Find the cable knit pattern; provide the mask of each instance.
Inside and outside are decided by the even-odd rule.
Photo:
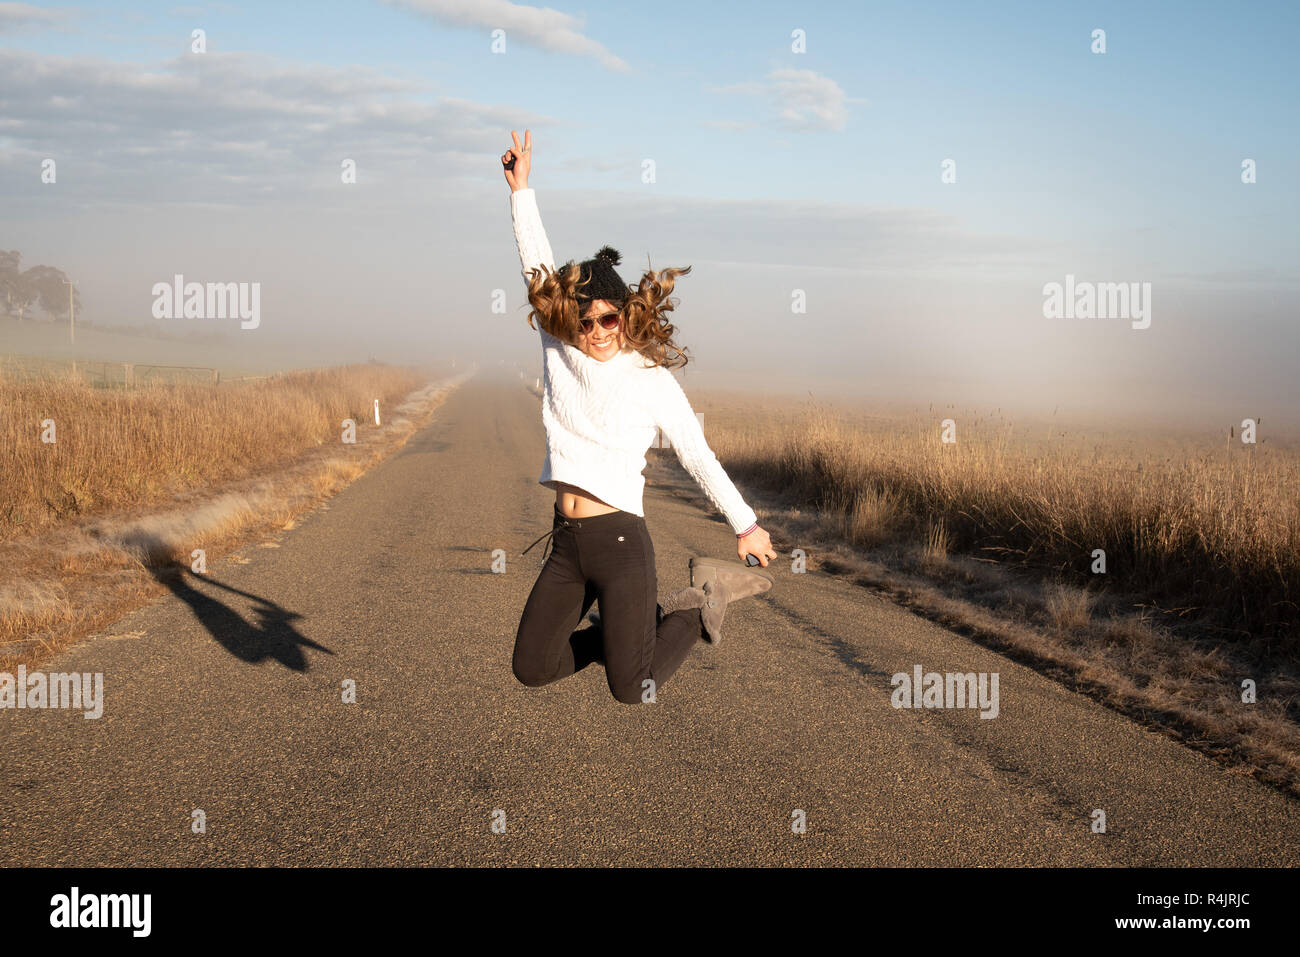
[[[743,499],[708,446],[703,431],[679,383],[667,368],[652,365],[635,350],[626,350],[603,363],[539,328],[543,355],[543,414],[548,454],[538,483],[552,489],[558,481],[573,485],[622,510],[643,517],[645,453],[661,429],[685,468],[736,533],[747,532],[756,524],[756,515]],[[541,220],[533,188],[512,191],[510,200],[514,229],[523,275],[542,264],[555,269],[552,251]]]

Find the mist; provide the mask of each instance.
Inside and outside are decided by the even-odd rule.
[[[1048,415],[1056,410],[1224,428],[1248,415],[1293,427],[1300,409],[1296,190],[1277,153],[1295,133],[1262,129],[1250,147],[1226,136],[1194,166],[1197,188],[1168,191],[1166,178],[1142,163],[1171,161],[1176,135],[1131,145],[1142,160],[1118,158],[1086,138],[1073,145],[1071,167],[1051,171],[1038,161],[1006,162],[985,141],[966,143],[955,182],[943,182],[943,157],[871,152],[860,176],[826,180],[827,150],[855,150],[856,135],[896,137],[902,128],[881,87],[869,104],[827,77],[850,68],[834,56],[817,61],[812,77],[754,82],[782,110],[727,126],[698,116],[663,132],[607,129],[554,91],[573,91],[570,66],[649,97],[661,78],[640,49],[557,52],[524,36],[508,57],[486,57],[472,28],[426,3],[422,13],[382,6],[372,13],[451,44],[450,61],[475,64],[452,78],[445,63],[422,71],[410,61],[353,60],[330,45],[154,54],[95,44],[88,21],[109,16],[67,7],[57,26],[29,22],[10,30],[0,63],[0,247],[63,270],[77,285],[84,322],[158,328],[203,361],[256,365],[444,361],[540,371],[538,334],[530,328],[499,159],[514,130],[532,129],[537,145],[532,182],[558,260],[583,260],[608,243],[624,254],[620,274],[632,283],[648,268],[692,266],[676,287],[678,339],[694,360],[681,375],[687,388],[724,388],[897,404],[961,403]],[[240,330],[237,319],[154,318],[153,286],[180,274],[186,281],[260,284],[259,327]],[[1136,329],[1127,318],[1055,319],[1045,317],[1045,287],[1071,276],[1083,282],[1151,284],[1150,326]],[[1241,182],[1238,155],[1266,141],[1274,152],[1268,184]],[[94,336],[50,346],[44,352],[128,361],[117,341],[97,356]],[[763,176],[727,177],[728,156],[755,153],[751,133],[761,134]],[[990,81],[986,110],[1007,130],[1022,104]],[[1009,138],[1008,156],[1029,148],[1038,131],[1026,125]],[[936,41],[919,28],[908,40],[920,52]],[[0,352],[19,347],[10,322]],[[601,22],[608,37],[618,36],[617,14]],[[647,183],[646,155],[659,172]],[[704,86],[721,98],[737,91]]]

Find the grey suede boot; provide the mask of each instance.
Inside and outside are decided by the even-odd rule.
[[[689,561],[691,587],[703,588],[705,582],[713,580],[727,586],[731,601],[764,593],[773,587],[774,581],[771,575],[761,569],[748,566],[733,560],[696,556]]]
[[[658,616],[660,620],[675,611],[689,609],[702,608],[707,600],[707,596],[702,589],[695,587],[688,587],[666,596],[659,604]]]
[[[755,595],[765,593],[773,587],[774,581],[767,573],[727,560],[697,557],[690,561],[690,576],[693,587],[700,587],[708,597],[701,611],[701,617],[710,642],[715,645],[719,644],[722,637],[721,627],[727,606],[732,602]]]

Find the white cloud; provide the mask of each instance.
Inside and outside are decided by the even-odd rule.
[[[17,2],[0,2],[0,33],[15,32],[21,29],[57,26],[66,22],[70,16],[70,11],[63,9],[52,9],[37,7],[30,4]]]
[[[630,72],[627,62],[612,53],[604,45],[582,33],[583,19],[548,7],[535,7],[502,0],[384,0],[391,5],[404,7],[446,25],[486,30],[505,29],[508,52],[510,42],[517,41],[551,52],[593,58],[613,72]]]
[[[358,162],[361,182],[375,183],[381,174],[416,173],[414,188],[432,187],[439,177],[472,169],[476,163],[491,170],[504,132],[517,125],[544,126],[548,119],[524,112],[449,97],[426,103],[415,97],[426,89],[423,82],[396,78],[370,68],[292,64],[245,52],[179,56],[155,65],[0,49],[0,140],[0,181],[31,175],[45,156],[57,160],[62,174],[76,169],[76,176],[60,176],[60,189],[86,189],[85,198],[158,200],[168,196],[201,201],[231,200],[231,185],[244,178],[281,187],[284,197],[339,183],[339,163],[346,157]]]
[[[762,97],[772,111],[772,121],[778,125],[795,130],[822,130],[843,131],[848,123],[848,103],[866,102],[866,99],[849,97],[835,80],[807,69],[778,68],[769,73],[764,80],[736,83],[712,88],[718,93]]]
[[[438,209],[441,222],[457,222],[502,186],[497,158],[511,128],[555,124],[554,120],[521,115],[519,110],[459,98],[415,99],[425,86],[365,68],[286,63],[247,53],[207,53],[145,65],[0,49],[0,133],[9,148],[0,153],[0,183],[38,176],[41,157],[53,157],[59,162],[59,193],[88,204],[145,210],[180,204],[211,204],[260,209],[273,199],[278,208],[318,211],[339,204],[358,215],[356,203],[399,216],[419,208]],[[563,201],[567,209],[559,223],[584,224],[593,236],[618,208],[619,229],[665,255],[815,268],[919,274],[956,269],[971,274],[1037,269],[1049,252],[1038,239],[981,235],[951,215],[925,210],[777,200],[731,201],[660,194],[634,195],[615,189],[549,195],[548,209]],[[616,157],[557,159],[554,168],[610,177],[636,169]],[[340,188],[340,163],[345,157],[357,161],[359,190]]]

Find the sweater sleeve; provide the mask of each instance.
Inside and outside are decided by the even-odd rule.
[[[660,366],[658,384],[651,411],[656,424],[671,444],[679,460],[717,510],[722,513],[736,534],[749,531],[756,523],[756,514],[746,503],[707,444],[702,428],[679,383],[669,370]]]
[[[553,254],[538,209],[535,192],[532,188],[511,191],[510,201],[515,237],[523,274],[526,282],[530,271],[542,265],[554,268]]]

